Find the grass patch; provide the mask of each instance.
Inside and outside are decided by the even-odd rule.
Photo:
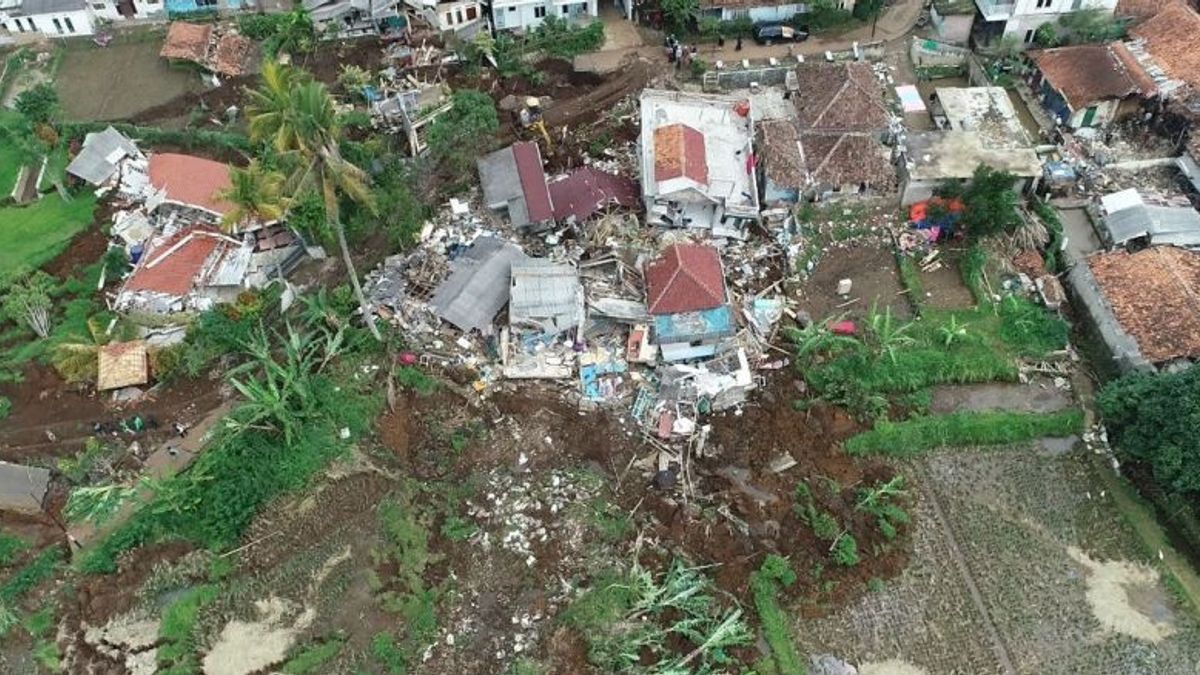
[[[1073,409],[1050,413],[990,412],[959,412],[941,416],[922,417],[899,422],[881,421],[873,429],[846,440],[845,449],[852,454],[881,454],[898,457],[913,456],[923,451],[942,447],[1004,445],[1045,437],[1061,437],[1081,433],[1084,420],[1082,411]]]
[[[53,576],[57,571],[62,561],[63,555],[62,550],[57,547],[52,547],[45,550],[28,565],[15,573],[0,586],[0,603],[11,606],[23,596]]]
[[[345,639],[339,636],[328,640],[305,647],[294,656],[281,668],[281,672],[287,675],[304,675],[317,672],[328,662],[337,656],[345,644]]]
[[[920,316],[925,299],[925,291],[918,264],[915,258],[897,250],[896,257],[900,278],[908,299],[916,314]]]
[[[774,668],[770,671],[784,675],[805,675],[806,668],[792,641],[790,626],[786,615],[780,605],[778,597],[781,588],[795,584],[796,576],[787,560],[773,554],[767,557],[760,569],[753,574],[750,583],[755,605],[758,612],[764,636],[771,649]]]
[[[6,533],[0,531],[0,567],[8,567],[15,563],[20,557],[23,552],[29,548],[29,543],[20,537]]]
[[[21,207],[13,206],[0,208],[0,223],[5,224],[0,230],[0,269],[9,274],[18,274],[30,271],[48,263],[63,252],[72,238],[91,224],[96,201],[95,195],[84,193],[74,197],[71,202],[65,202],[56,194],[49,195],[31,204]]]
[[[66,169],[70,160],[67,144],[60,143],[58,147],[52,150],[48,156],[44,171],[39,184],[39,190],[49,190],[58,182],[64,182],[66,175]]]
[[[992,300],[991,296],[987,291],[984,272],[988,261],[987,251],[979,244],[975,243],[970,246],[960,264],[960,271],[965,284],[971,292],[977,304],[981,306],[987,306],[991,304]]]
[[[220,588],[214,585],[202,585],[188,590],[164,611],[159,630],[160,645],[157,649],[156,660],[161,668],[159,672],[170,672],[174,673],[197,672],[200,664],[195,637],[195,630],[201,609],[217,597]]]

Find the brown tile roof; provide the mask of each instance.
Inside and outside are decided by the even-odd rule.
[[[1114,14],[1118,17],[1126,17],[1131,18],[1136,22],[1140,22],[1150,18],[1159,12],[1174,0],[1118,0]]]
[[[1084,108],[1101,101],[1124,98],[1135,94],[1151,96],[1156,92],[1155,84],[1123,43],[1115,42],[1107,45],[1092,44],[1033,51],[1029,55],[1044,75],[1047,82],[1064,96],[1071,107],[1076,110]]]
[[[765,177],[776,185],[788,187],[799,187],[805,184],[805,173],[803,157],[799,144],[800,136],[794,122],[790,120],[763,120],[759,126],[761,141],[758,145]]]
[[[809,63],[798,65],[797,72],[800,95],[792,97],[802,130],[855,131],[882,130],[888,126],[889,113],[884,101],[881,88],[869,64],[856,62],[833,63]]]
[[[97,390],[102,391],[144,384],[149,381],[148,356],[145,343],[142,339],[128,342],[112,343],[98,348],[98,367]]]
[[[528,217],[531,222],[540,222],[553,218],[553,210],[539,147],[536,143],[528,141],[514,143],[511,148],[525,202]]]
[[[567,176],[548,185],[554,210],[554,217],[559,220],[574,216],[577,221],[583,221],[595,213],[613,204],[632,209],[640,204],[638,185],[629,178],[608,173],[592,167],[582,167],[572,172]]]
[[[806,133],[801,135],[801,143],[806,171],[810,184],[826,186],[856,185],[864,183],[878,191],[889,192],[895,187],[897,179],[896,172],[883,145],[870,134],[858,133],[827,134],[821,133]]]
[[[203,64],[208,52],[213,29],[212,25],[206,24],[194,24],[180,21],[176,21],[171,23],[160,54],[163,58],[185,60]]]
[[[226,164],[198,157],[174,153],[156,153],[149,156],[149,180],[154,187],[165,192],[167,199],[173,202],[201,208],[222,216],[232,208],[232,204],[217,197],[218,193],[231,187],[230,168]]]
[[[1200,357],[1200,254],[1173,247],[1150,247],[1133,254],[1121,251],[1098,254],[1088,258],[1088,264],[1122,329],[1136,340],[1143,355],[1154,364],[1181,358]]]
[[[666,248],[660,257],[646,266],[645,275],[649,313],[657,315],[699,311],[718,307],[726,302],[724,275],[719,253],[714,247],[700,244],[675,244]]]
[[[708,185],[708,172],[705,139],[701,132],[687,125],[676,123],[654,129],[655,180],[659,182],[681,177],[687,177],[701,184]]]
[[[1158,65],[1173,79],[1200,87],[1200,15],[1182,0],[1175,0],[1152,18],[1135,27],[1131,32],[1133,36],[1145,40],[1147,50]]]

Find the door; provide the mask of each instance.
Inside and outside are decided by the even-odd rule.
[[[1082,122],[1082,127],[1088,127],[1092,126],[1096,116],[1097,110],[1097,106],[1092,106],[1086,109]]]

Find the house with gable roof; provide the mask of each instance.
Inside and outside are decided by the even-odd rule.
[[[654,325],[653,342],[660,347],[663,359],[668,362],[713,357],[723,342],[735,334],[736,328],[732,308],[728,301],[724,272],[719,252],[712,246],[693,243],[681,243],[668,246],[657,259],[646,266],[647,306]]]
[[[647,223],[662,227],[706,230],[719,237],[744,238],[746,226],[759,220],[759,198],[749,101],[733,97],[647,89],[641,93],[641,127],[640,140],[642,196],[648,212]]]
[[[1038,92],[1045,107],[1054,117],[1072,128],[1101,126],[1138,112],[1143,101],[1156,95],[1157,89],[1154,82],[1124,43],[1114,42],[1107,44],[1087,44],[1032,51],[1028,55],[1037,68],[1030,82],[1032,91]]]

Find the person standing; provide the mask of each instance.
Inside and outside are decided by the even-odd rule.
[[[739,51],[739,53],[742,49],[742,37],[739,35],[737,38],[735,46],[735,51]]]

